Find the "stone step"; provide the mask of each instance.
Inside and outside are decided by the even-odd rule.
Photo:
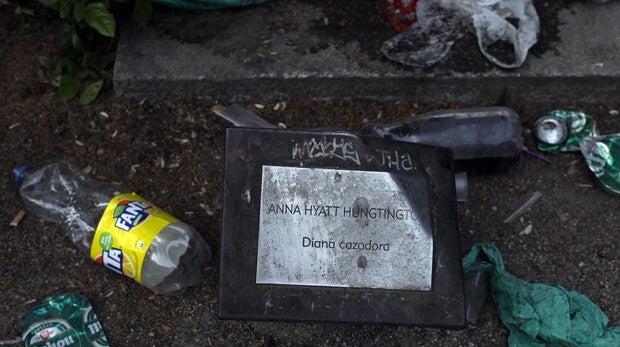
[[[321,99],[338,97],[379,98],[415,97],[421,100],[452,100],[464,102],[500,102],[505,99],[531,101],[572,101],[598,103],[617,100],[620,93],[620,36],[620,1],[598,4],[587,2],[563,2],[562,9],[552,2],[535,2],[541,23],[539,42],[534,46],[522,67],[511,70],[497,68],[480,53],[474,34],[470,34],[456,43],[446,59],[430,68],[411,68],[386,60],[379,52],[382,43],[396,34],[380,13],[378,1],[294,0],[290,1],[273,1],[247,8],[200,12],[179,10],[157,7],[151,23],[144,29],[129,24],[123,27],[117,52],[114,74],[114,87],[118,96],[141,97],[194,97],[225,101],[308,97]]]

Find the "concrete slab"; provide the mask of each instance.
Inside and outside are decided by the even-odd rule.
[[[379,52],[380,44],[395,34],[381,15],[376,1],[353,2],[294,0],[272,2],[244,9],[203,12],[182,11],[158,8],[151,24],[146,29],[127,25],[121,34],[114,74],[114,87],[118,95],[140,97],[182,96],[234,101],[294,97],[328,98],[339,97],[373,98],[416,97],[420,99],[497,102],[506,98],[513,100],[602,102],[619,99],[620,87],[620,28],[616,21],[620,16],[620,1],[600,4],[578,2],[550,15],[537,8],[541,19],[542,31],[525,64],[517,70],[503,70],[489,63],[479,51],[473,35],[457,42],[448,58],[431,68],[423,69],[406,67],[383,58]]]

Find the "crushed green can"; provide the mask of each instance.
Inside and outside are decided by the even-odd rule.
[[[602,186],[608,191],[616,194],[620,194],[620,133],[610,135],[589,137],[584,138],[580,143],[580,147],[588,166],[598,179]]]
[[[100,323],[88,299],[82,295],[70,293],[65,293],[46,298],[37,303],[27,315],[23,324],[19,328],[25,347],[55,347],[84,346],[105,347],[109,345]]]
[[[537,146],[539,150],[547,152],[568,152],[581,150],[579,144],[582,139],[589,136],[596,136],[599,134],[595,122],[591,116],[583,112],[562,110],[554,110],[549,112],[535,123],[534,132],[537,139]]]

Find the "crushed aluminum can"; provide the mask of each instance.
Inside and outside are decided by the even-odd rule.
[[[105,347],[109,345],[100,323],[88,299],[80,294],[63,293],[46,298],[37,303],[27,315],[23,324],[19,328],[25,347],[52,346],[84,346]]]
[[[576,111],[554,110],[549,112],[535,123],[534,132],[537,139],[537,146],[539,150],[547,152],[568,152],[580,150],[579,144],[582,139],[589,136],[598,136],[598,131],[595,122],[591,116],[585,113]]]
[[[584,138],[580,143],[580,147],[588,166],[598,179],[600,184],[608,191],[616,194],[620,194],[620,133],[610,135],[589,137]]]

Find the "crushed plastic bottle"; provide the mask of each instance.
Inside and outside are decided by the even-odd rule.
[[[402,125],[367,125],[361,131],[362,135],[366,135],[402,141],[432,145],[448,148],[452,150],[454,160],[490,159],[495,158],[510,158],[518,156],[523,151],[523,142],[521,134],[521,127],[518,115],[511,109],[503,107],[482,107],[462,109],[434,111],[413,117]]]
[[[620,133],[610,135],[586,137],[579,142],[580,148],[588,166],[595,175],[603,187],[611,193],[620,194]]]
[[[198,283],[201,279],[204,265],[210,257],[210,248],[194,228],[175,218],[134,193],[113,184],[99,182],[91,179],[78,168],[65,161],[58,161],[36,169],[24,166],[15,170],[15,179],[27,211],[42,219],[62,225],[69,233],[75,245],[97,262],[117,272],[132,278],[156,293],[164,295],[178,295],[184,293],[187,287]]]

